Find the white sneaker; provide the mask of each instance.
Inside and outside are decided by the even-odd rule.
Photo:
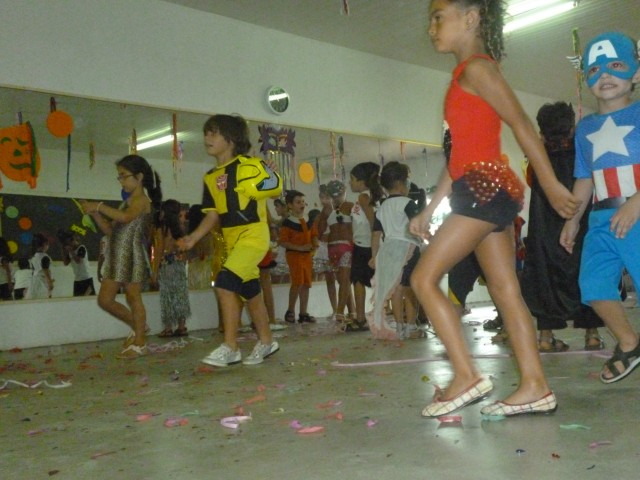
[[[227,345],[224,343],[214,350],[207,356],[201,360],[201,362],[209,365],[221,367],[225,367],[229,365],[240,363],[241,359],[241,352],[238,350],[234,351]]]
[[[271,355],[275,353],[279,350],[279,345],[277,341],[273,341],[268,345],[262,344],[259,340],[253,350],[251,354],[244,359],[242,363],[246,365],[253,365],[262,363],[264,359]]]

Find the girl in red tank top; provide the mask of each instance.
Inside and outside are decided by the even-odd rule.
[[[447,388],[437,394],[421,413],[429,418],[444,415],[486,397],[493,388],[491,381],[481,375],[472,361],[455,308],[440,288],[440,281],[449,270],[473,251],[482,268],[488,289],[509,333],[521,376],[519,387],[506,398],[483,408],[483,415],[510,415],[554,412],[558,404],[545,379],[537,347],[533,322],[521,295],[514,265],[513,221],[521,207],[523,185],[507,164],[500,160],[500,127],[502,120],[511,128],[520,146],[532,164],[550,202],[561,216],[571,218],[580,204],[555,177],[544,148],[533,126],[498,68],[503,52],[502,30],[505,8],[503,0],[431,0],[429,35],[437,52],[453,54],[458,61],[445,102],[446,129],[444,145],[449,167],[444,171],[431,201],[420,214],[411,221],[410,232],[430,241],[412,275],[412,286],[437,333],[447,350],[454,376]],[[431,218],[440,201],[449,194],[452,213],[433,236],[429,231]]]

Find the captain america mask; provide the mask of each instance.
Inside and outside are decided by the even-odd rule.
[[[584,75],[589,88],[593,87],[603,73],[605,73],[626,80],[631,80],[640,66],[637,56],[636,46],[632,40],[627,36],[618,32],[608,32],[598,36],[591,40],[585,49],[583,60]],[[613,66],[616,61],[624,63],[629,68],[625,69],[614,68]]]

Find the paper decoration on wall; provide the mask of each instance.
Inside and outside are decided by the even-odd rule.
[[[18,221],[18,225],[21,230],[27,231],[31,229],[32,225],[32,220],[28,217],[21,217]]]
[[[6,243],[8,243],[9,251],[11,255],[15,255],[18,250],[18,244],[14,241],[11,240]]]
[[[68,192],[70,189],[70,176],[71,154],[71,135],[67,135],[67,162],[66,183],[66,191]]]
[[[94,142],[90,142],[89,145],[89,168],[92,169],[95,165],[95,147]]]
[[[25,124],[0,129],[0,171],[5,174],[7,178],[16,181],[23,181],[29,184],[30,188],[35,188],[41,164],[40,158],[31,124],[27,121]],[[3,186],[0,179],[0,189]]]
[[[65,112],[57,110],[55,98],[51,96],[50,101],[50,113],[47,118],[46,123],[47,128],[52,135],[61,138],[68,137],[72,132],[74,127],[73,120],[69,114]]]
[[[132,129],[132,133],[129,139],[129,155],[133,155],[137,154],[137,134],[135,129],[136,128]]]
[[[428,155],[426,147],[424,147],[421,153],[423,154],[425,162],[425,177],[428,177]]]
[[[177,186],[178,174],[181,170],[183,154],[182,146],[182,142],[178,142],[177,129],[177,115],[173,112],[172,119],[172,127],[171,129],[173,137],[172,150],[172,156],[173,174],[174,180]]]
[[[314,169],[312,165],[308,162],[304,162],[299,165],[298,169],[298,173],[300,178],[302,182],[308,184],[312,183],[315,175]]]
[[[567,56],[567,58],[576,70],[576,94],[578,105],[578,120],[582,119],[582,90],[583,82],[582,61],[580,40],[577,27],[572,30],[573,56]]]
[[[259,144],[261,142],[260,152],[264,155],[266,159],[275,161],[278,171],[282,178],[283,182],[283,191],[289,190],[295,188],[295,174],[296,170],[295,159],[295,149],[296,145],[295,138],[295,130],[288,128],[281,128],[265,124],[257,127],[260,134]]]
[[[341,169],[342,180],[343,184],[346,180],[346,171],[344,163],[344,151],[345,153],[344,145],[344,140],[342,136],[338,136],[338,143],[339,157]]]
[[[341,8],[341,13],[347,16],[351,15],[350,14],[350,12],[348,0],[341,0],[342,7]]]

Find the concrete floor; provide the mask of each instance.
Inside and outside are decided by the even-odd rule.
[[[553,415],[482,421],[480,407],[507,394],[518,380],[508,346],[491,344],[492,332],[484,332],[478,323],[494,315],[491,307],[477,307],[463,319],[466,332],[481,371],[493,377],[496,387],[491,398],[458,412],[462,423],[448,424],[421,418],[420,411],[432,396],[435,384],[446,385],[450,376],[447,362],[440,360],[443,349],[436,336],[403,342],[373,342],[366,333],[340,334],[325,320],[315,325],[293,326],[277,333],[282,350],[261,365],[215,369],[198,361],[221,341],[218,332],[198,331],[182,346],[129,362],[114,360],[120,340],[0,353],[0,379],[32,384],[45,379],[53,386],[71,382],[68,388],[25,388],[10,382],[0,393],[0,479],[66,478],[71,479],[381,479],[637,479],[640,456],[638,434],[640,370],[618,384],[602,385],[596,378],[605,357],[582,352],[583,332],[570,328],[557,334],[573,347],[568,353],[543,355],[544,367],[559,401],[559,410]],[[220,419],[238,414],[252,417],[235,429],[223,427]],[[255,340],[250,333],[244,334],[241,349],[248,354]],[[334,365],[384,361],[399,362],[372,366],[338,366]],[[303,434],[293,427],[324,427],[320,433]],[[184,426],[165,426],[174,416],[184,420]],[[627,310],[637,324],[640,319],[640,308]],[[157,346],[167,343],[153,336],[149,339]],[[607,352],[614,346],[607,334]]]

